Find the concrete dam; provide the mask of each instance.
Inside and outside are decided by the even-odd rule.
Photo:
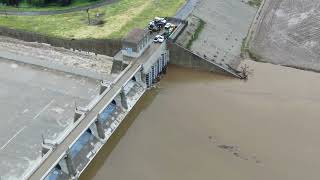
[[[115,78],[109,79],[103,78],[101,82],[98,95],[86,106],[76,106],[74,113],[72,128],[68,129],[63,135],[60,141],[54,141],[43,138],[42,147],[42,156],[38,163],[29,171],[23,175],[22,179],[33,179],[37,180],[42,179],[48,180],[75,179],[79,177],[119,126],[126,116],[147,90],[160,80],[161,76],[166,73],[168,63],[176,64],[182,66],[226,74],[237,78],[241,78],[237,71],[225,66],[223,66],[207,60],[175,44],[177,38],[187,25],[187,22],[179,19],[171,18],[168,20],[178,26],[171,36],[162,43],[154,43],[153,41],[155,34],[151,33],[146,29],[133,29],[122,42],[122,48],[113,58],[113,63],[111,72]],[[55,101],[51,101],[43,110],[48,107]],[[41,64],[34,64],[40,66],[44,66]]]
[[[113,71],[122,71],[113,82],[101,81],[100,94],[85,108],[78,107],[75,112],[74,119],[74,128],[59,145],[51,142],[43,141],[43,161],[39,167],[30,174],[30,179],[68,179],[77,178],[95,156],[95,155],[113,133],[145,91],[153,85],[166,70],[169,59],[169,52],[167,49],[166,43],[156,44],[152,42],[152,37],[143,30],[135,30],[127,36],[130,38],[124,40],[123,49],[115,57]]]

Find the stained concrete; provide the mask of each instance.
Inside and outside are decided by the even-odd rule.
[[[320,70],[320,47],[319,49],[320,40],[319,31],[320,27],[319,22],[320,14],[319,9],[320,5],[320,1],[308,0],[267,0],[262,11],[261,16],[260,23],[253,38],[253,40],[250,44],[250,50],[261,60],[276,64],[284,65],[304,69],[313,70],[319,72]]]
[[[168,46],[170,50],[170,64],[178,65],[178,66],[196,69],[197,70],[201,70],[213,72],[222,74],[227,75],[238,78],[242,78],[240,74],[235,70],[229,66],[225,64],[220,63],[216,63],[214,62],[199,56],[188,50],[177,44],[173,43],[169,43]]]
[[[14,60],[20,62],[46,67],[52,69],[58,70],[96,79],[108,79],[112,64],[112,57],[107,56],[103,55],[67,49],[59,47],[55,47],[48,44],[39,43],[35,42],[27,42],[7,37],[0,36],[0,57]]]
[[[94,96],[98,94],[98,82],[92,79],[84,78],[64,73],[19,63],[12,61],[0,59],[0,112],[1,116],[0,137],[0,175],[1,179],[21,179],[21,176],[38,161],[41,155],[41,144],[42,140],[41,135],[43,134],[45,138],[53,140],[58,139],[62,132],[67,129],[72,122],[75,100],[79,106],[86,105]]]
[[[242,41],[246,36],[249,27],[257,9],[250,6],[243,0],[201,0],[197,5],[192,15],[196,16],[206,22],[206,23],[198,38],[192,43],[191,50],[200,56],[206,55],[208,59],[212,60],[217,63],[229,64],[234,67],[238,66],[241,60],[240,56]]]

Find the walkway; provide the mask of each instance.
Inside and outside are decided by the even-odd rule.
[[[111,4],[116,2],[119,0],[104,0],[85,6],[75,7],[68,9],[60,10],[42,11],[26,11],[8,10],[6,11],[8,15],[27,16],[31,16],[48,15],[62,14],[69,13],[79,11],[84,11],[89,8],[90,9],[94,9],[103,6]],[[5,14],[5,12],[4,10],[0,10],[0,14]]]

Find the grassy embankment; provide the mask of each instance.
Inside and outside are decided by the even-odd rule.
[[[61,6],[55,3],[52,3],[47,5],[43,7],[36,7],[29,4],[24,0],[19,3],[19,8],[17,7],[10,6],[0,5],[0,10],[5,10],[10,11],[8,10],[21,11],[42,11],[59,10],[63,10],[77,7],[81,7],[97,3],[104,0],[95,0],[91,1],[87,0],[73,0],[71,4],[67,6]]]
[[[197,40],[200,34],[204,28],[206,23],[206,22],[199,18],[199,22],[198,26],[195,31],[191,38],[186,46],[187,49],[190,49],[191,48],[194,41]]]
[[[120,1],[113,4],[90,10],[90,18],[95,18],[96,14],[100,14],[100,19],[106,22],[102,25],[96,26],[88,25],[87,20],[87,13],[84,11],[66,14],[43,16],[3,16],[5,15],[0,16],[0,26],[5,26],[16,29],[20,29],[59,37],[80,39],[83,38],[95,38],[99,39],[104,38],[120,38],[127,34],[131,29],[137,27],[142,28],[146,26],[150,20],[157,16],[173,16],[180,7],[184,4],[186,0],[163,0],[159,1],[149,0],[118,0]]]

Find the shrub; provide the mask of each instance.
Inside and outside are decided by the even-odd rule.
[[[19,0],[0,0],[0,3],[12,6],[18,6],[19,4]]]

